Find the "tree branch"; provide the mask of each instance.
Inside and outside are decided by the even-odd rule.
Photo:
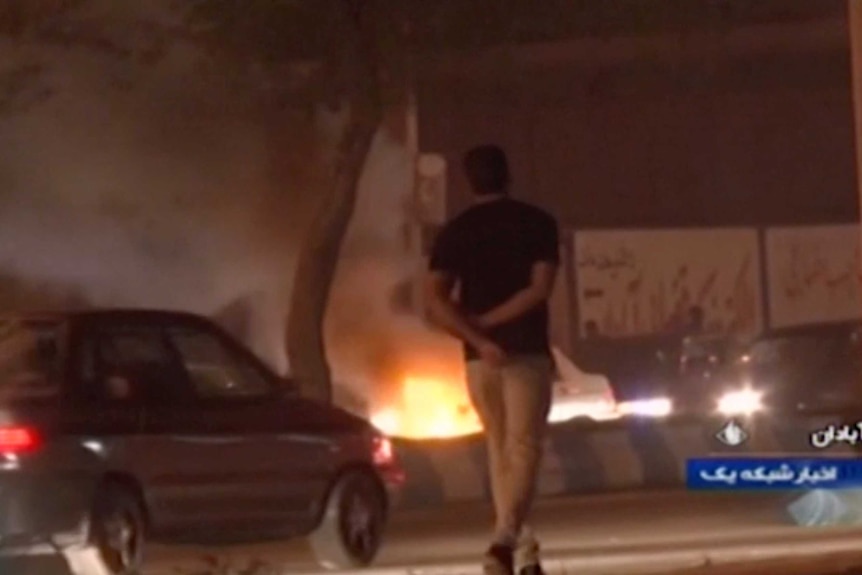
[[[323,326],[344,237],[355,209],[360,178],[383,115],[379,72],[380,66],[379,47],[372,21],[366,19],[367,2],[363,0],[347,0],[355,26],[344,54],[343,65],[350,89],[348,98],[349,114],[348,123],[339,143],[329,191],[320,205],[303,244],[296,271],[287,329],[287,349],[292,373],[303,390],[309,395],[321,401],[330,402],[333,396],[331,372],[326,353]]]

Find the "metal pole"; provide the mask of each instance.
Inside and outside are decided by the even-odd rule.
[[[860,199],[860,207],[862,207],[862,0],[848,0],[848,24],[851,58],[851,76],[854,113],[857,186]],[[860,234],[860,244],[862,244],[862,234]]]
[[[413,267],[412,302],[413,312],[421,316],[423,312],[422,292],[423,256],[423,222],[419,216],[419,193],[420,175],[418,169],[420,154],[418,115],[416,91],[415,63],[412,54],[407,54],[406,79],[407,104],[406,109],[407,130],[406,145],[411,165],[412,186],[409,200],[411,207],[407,228],[410,259]]]

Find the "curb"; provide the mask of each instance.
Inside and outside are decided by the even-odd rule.
[[[794,541],[760,544],[741,544],[698,548],[682,550],[662,549],[589,555],[581,554],[550,558],[543,562],[547,574],[562,575],[570,573],[623,570],[627,573],[636,572],[646,573],[661,570],[698,568],[719,564],[734,564],[773,559],[785,559],[841,553],[858,552],[862,558],[862,535],[857,535],[808,541]],[[411,567],[385,567],[339,572],[340,575],[483,575],[479,560],[471,563],[459,563]],[[292,575],[319,575],[320,572],[297,573],[293,571]]]
[[[716,431],[726,424],[725,419],[712,416],[680,416],[663,420],[637,419],[602,422],[577,420],[552,425],[546,440],[537,489],[538,497],[547,497],[680,488],[686,485],[686,460],[709,455],[764,455],[809,454],[813,457],[853,455],[853,447],[843,443],[819,451],[809,444],[810,433],[843,420],[837,416],[807,416],[777,417],[766,414],[752,419],[745,424],[751,438],[740,446],[729,448],[715,438]],[[402,510],[438,508],[451,503],[491,500],[485,446],[480,435],[470,435],[465,437],[429,440],[391,439],[406,475],[406,482],[399,497],[398,507]]]

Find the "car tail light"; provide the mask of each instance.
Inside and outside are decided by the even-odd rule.
[[[37,449],[41,442],[38,432],[33,428],[21,426],[0,426],[0,454],[7,454],[16,455],[31,452]]]
[[[373,460],[376,466],[387,466],[392,464],[395,462],[394,449],[391,440],[383,436],[376,436],[373,441]]]

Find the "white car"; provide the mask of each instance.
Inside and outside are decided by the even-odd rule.
[[[605,375],[585,372],[579,368],[558,348],[553,348],[552,351],[557,371],[557,380],[554,385],[551,411],[548,420],[553,423],[568,421],[579,417],[583,417],[598,421],[611,420],[626,416],[655,417],[663,417],[672,413],[672,401],[665,397],[648,398],[635,401],[618,402],[609,380]]]
[[[619,418],[618,408],[611,385],[604,375],[587,373],[579,369],[559,348],[553,348],[552,352],[557,372],[557,379],[554,384],[551,410],[549,416],[549,421],[553,423],[566,421],[580,417],[584,417],[599,421]]]

